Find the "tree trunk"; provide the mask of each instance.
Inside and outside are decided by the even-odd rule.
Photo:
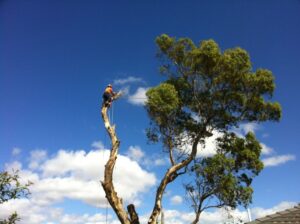
[[[189,163],[193,160],[196,155],[197,151],[197,146],[199,142],[200,136],[201,135],[197,136],[194,142],[192,147],[192,151],[188,158],[177,164],[172,166],[166,173],[159,186],[156,193],[155,204],[147,224],[155,224],[158,217],[161,211],[162,205],[161,206],[162,197],[166,187],[168,184],[176,179],[178,175],[177,172],[181,169],[189,165]]]
[[[135,210],[135,208],[133,204],[131,204],[127,206],[127,209],[130,216],[131,222],[131,224],[139,224],[139,219],[138,215]]]
[[[138,217],[137,219],[137,214],[133,205],[130,205],[129,213],[130,217],[135,218],[131,220],[128,215],[123,206],[122,198],[118,197],[113,184],[113,173],[118,153],[120,143],[115,132],[115,126],[111,126],[107,114],[107,108],[102,104],[101,113],[105,127],[109,135],[112,145],[112,146],[109,158],[105,166],[104,177],[104,181],[100,181],[104,190],[108,201],[115,212],[119,220],[123,224],[139,224]],[[114,98],[115,101],[122,94],[118,93]]]
[[[197,213],[195,218],[192,223],[193,224],[199,224],[200,214],[201,213]]]

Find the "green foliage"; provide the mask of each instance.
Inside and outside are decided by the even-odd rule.
[[[184,136],[193,139],[200,134],[203,139],[208,136],[208,126],[211,130],[216,129],[221,132],[225,132],[234,126],[238,126],[242,122],[278,121],[281,116],[281,106],[276,102],[269,101],[275,88],[274,79],[272,72],[266,69],[259,69],[252,72],[250,57],[247,52],[239,47],[222,51],[214,40],[210,40],[202,41],[197,47],[190,39],[186,38],[176,39],[164,34],[155,39],[159,49],[158,55],[162,62],[161,71],[167,78],[165,82],[157,87],[149,89],[147,93],[148,101],[146,108],[153,124],[147,133],[151,140],[166,142],[166,139],[170,139],[170,130],[172,130],[173,140],[179,140],[174,145],[180,144],[180,139]],[[166,120],[171,114],[173,119]]]
[[[192,202],[192,206],[196,212],[201,212],[210,207],[219,207],[228,206],[235,209],[238,205],[247,206],[251,203],[253,190],[251,184],[254,177],[258,175],[263,168],[263,164],[260,160],[261,147],[259,143],[256,139],[253,133],[249,133],[243,138],[237,137],[234,133],[229,133],[218,139],[217,154],[211,157],[203,158],[197,158],[191,169],[192,170],[191,174],[194,176],[195,180],[185,185],[188,197]],[[206,208],[204,205],[204,200],[210,200],[211,202]]]
[[[16,212],[14,213],[8,217],[8,218],[4,220],[0,220],[0,224],[14,224],[18,221],[20,221],[20,219],[17,214]]]
[[[163,142],[166,147],[177,135],[176,132],[180,134],[180,129],[170,129],[174,120],[173,118],[177,118],[177,112],[180,102],[179,103],[178,93],[175,87],[170,83],[162,83],[156,87],[150,89],[146,94],[148,99],[147,104],[147,110],[149,115],[155,124],[159,124],[148,129],[147,134],[148,138],[153,142],[159,141],[158,133],[163,133],[165,137],[163,138]]]
[[[29,192],[28,188],[31,184],[32,183],[28,183],[24,185],[21,184],[19,180],[20,178],[18,172],[19,171],[16,171],[12,173],[6,171],[0,173],[0,204],[11,199],[14,199],[28,196]]]
[[[165,124],[170,116],[175,113],[178,107],[179,103],[178,94],[174,86],[170,84],[166,83],[163,83],[153,88],[148,91],[146,95],[147,95],[148,99],[148,103],[147,103],[149,114],[154,121],[158,124]]]
[[[19,171],[14,171],[12,174],[6,171],[4,172],[0,172],[0,204],[12,199],[15,199],[23,197],[27,197],[30,193],[28,187],[33,183],[29,182],[25,184],[20,183],[19,179],[20,179],[18,172]],[[13,224],[17,221],[20,220],[16,212],[15,212],[6,219],[4,220],[0,220],[0,224]]]

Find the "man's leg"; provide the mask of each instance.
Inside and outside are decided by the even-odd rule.
[[[108,94],[106,93],[104,93],[103,96],[103,106],[108,107],[109,106],[109,102],[110,98]]]

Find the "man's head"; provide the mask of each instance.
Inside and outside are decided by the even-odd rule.
[[[112,88],[112,86],[113,85],[109,84],[106,86]]]

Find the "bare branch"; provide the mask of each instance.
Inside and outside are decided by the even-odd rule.
[[[111,140],[112,146],[109,158],[105,166],[104,177],[104,181],[101,181],[101,183],[106,195],[106,197],[111,206],[117,215],[119,219],[122,224],[131,224],[131,222],[129,218],[127,213],[123,207],[123,203],[121,198],[119,197],[118,196],[113,184],[113,173],[118,153],[120,143],[115,132],[115,126],[111,126],[107,114],[107,109],[108,108],[103,105],[101,111],[101,112],[105,127],[108,133]],[[120,95],[121,94],[117,94],[114,99],[117,99]]]

